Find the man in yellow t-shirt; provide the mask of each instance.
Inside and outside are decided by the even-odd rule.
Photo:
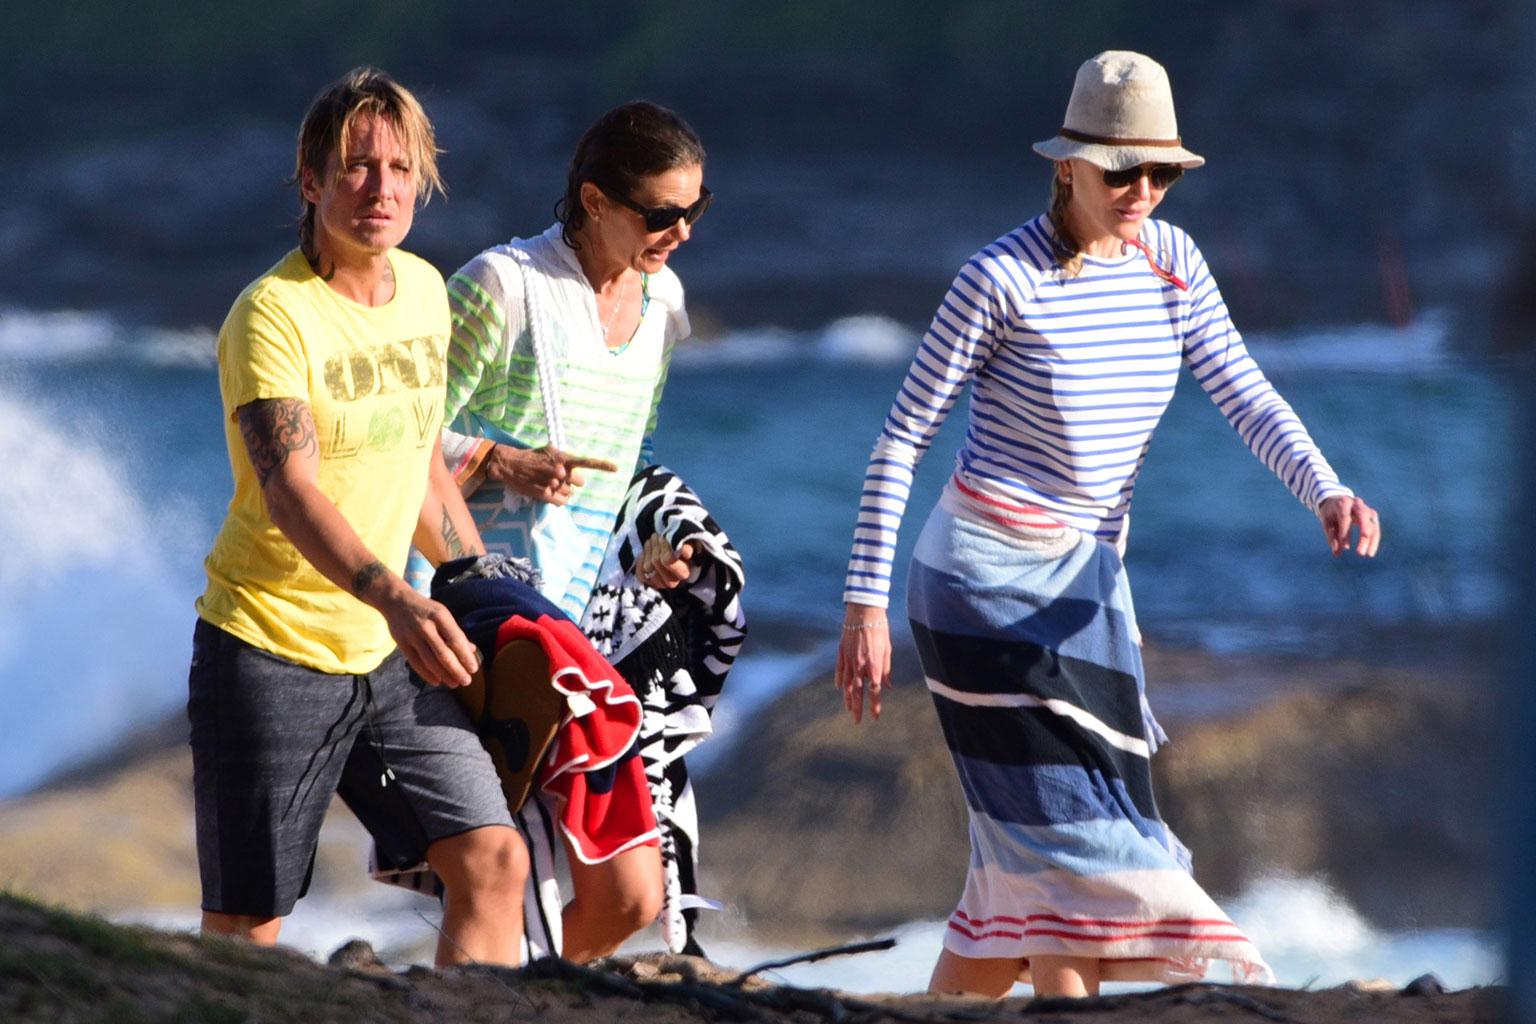
[[[219,376],[235,490],[225,522],[206,563],[209,585],[199,600],[189,690],[204,931],[275,943],[283,919],[306,890],[325,807],[337,792],[373,834],[386,867],[405,868],[426,860],[446,888],[438,963],[518,961],[527,852],[513,825],[492,763],[448,688],[467,684],[480,656],[445,608],[413,591],[400,577],[412,542],[435,563],[483,551],[477,531],[442,460],[439,442],[449,316],[442,277],[429,264],[397,248],[410,229],[416,204],[440,186],[432,127],[414,96],[383,73],[361,67],[320,93],[301,126],[295,176],[304,204],[300,246],[248,287],[236,301],[219,335]]]

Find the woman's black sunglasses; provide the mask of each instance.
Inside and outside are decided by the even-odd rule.
[[[694,224],[710,206],[714,198],[712,192],[706,187],[701,186],[699,198],[687,207],[670,206],[656,207],[644,207],[630,198],[599,184],[600,189],[610,198],[640,215],[648,232],[657,233],[671,229],[680,219],[690,226]]]
[[[1103,170],[1103,180],[1109,188],[1121,188],[1137,184],[1144,173],[1149,179],[1151,186],[1158,189],[1167,189],[1183,175],[1183,167],[1173,164],[1137,165],[1118,171]]]

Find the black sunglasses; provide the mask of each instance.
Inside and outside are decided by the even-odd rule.
[[[671,229],[680,219],[691,227],[710,206],[714,197],[712,192],[706,187],[701,186],[699,198],[687,207],[670,206],[656,207],[645,207],[626,196],[599,184],[598,186],[608,197],[640,215],[648,232],[657,233]]]
[[[1137,184],[1144,174],[1149,178],[1151,186],[1158,189],[1167,189],[1182,176],[1184,170],[1181,166],[1173,164],[1137,165],[1118,171],[1102,170],[1104,183],[1111,188],[1121,188]]]

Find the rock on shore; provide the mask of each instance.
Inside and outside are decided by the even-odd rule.
[[[1254,878],[1270,874],[1325,877],[1373,923],[1391,928],[1486,925],[1494,870],[1488,800],[1492,742],[1485,680],[1432,678],[1427,674],[1340,662],[1296,664],[1152,648],[1146,653],[1153,701],[1174,739],[1154,760],[1163,815],[1194,852],[1197,877],[1218,897],[1230,897]],[[827,676],[809,680],[738,726],[728,751],[698,783],[703,835],[704,891],[725,901],[744,929],[761,939],[806,944],[947,916],[961,887],[967,858],[966,824],[959,788],[913,657],[900,655],[882,720],[852,727]],[[77,908],[111,912],[196,908],[198,893],[184,719],[178,718],[35,792],[0,804],[0,886]],[[377,891],[362,870],[364,834],[338,802],[324,832],[313,888],[317,895]]]
[[[1323,876],[1374,923],[1388,927],[1483,926],[1490,920],[1493,862],[1489,802],[1493,733],[1485,679],[1461,679],[1452,687],[1427,674],[1344,662],[1303,664],[1149,648],[1146,657],[1153,702],[1174,740],[1153,759],[1157,790],[1164,817],[1193,851],[1196,875],[1217,897],[1232,896],[1251,880],[1268,875]],[[754,931],[789,936],[838,937],[949,914],[962,887],[968,851],[962,795],[912,654],[899,655],[882,719],[852,726],[826,675],[785,695],[759,719],[700,785],[707,889],[727,895]]]
[[[129,739],[124,745],[57,777],[33,793],[0,802],[0,890],[27,893],[75,909],[105,912],[164,910],[195,911],[200,901],[191,789],[191,759],[186,740],[186,718],[179,714]],[[363,889],[372,885],[365,872],[366,833],[338,799],[327,818],[316,859],[312,889],[315,893]]]
[[[588,1024],[750,1020],[776,1022],[858,1021],[862,1024],[1015,1021],[1023,1014],[1058,1014],[1080,1024],[1121,1020],[1167,1024],[1233,1017],[1289,1021],[1298,1024],[1359,1020],[1393,1024],[1468,1024],[1496,1020],[1504,993],[1496,988],[1443,994],[1430,985],[1402,993],[1346,987],[1322,991],[1183,986],[1142,994],[1079,1001],[1011,999],[999,1003],[925,997],[861,997],[775,986],[753,979],[741,984],[707,962],[679,956],[613,960],[597,971],[545,960],[519,971],[480,967],[440,972],[418,967],[396,974],[354,954],[348,966],[326,966],[284,950],[120,927],[0,894],[0,1019],[17,1024],[140,1021],[306,1022],[316,1024],[539,1021],[548,1024]]]

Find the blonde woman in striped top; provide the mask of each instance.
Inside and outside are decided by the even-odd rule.
[[[1192,879],[1187,851],[1160,819],[1151,789],[1150,758],[1163,736],[1146,703],[1137,628],[1122,564],[1133,488],[1152,434],[1186,366],[1250,448],[1320,520],[1331,552],[1373,556],[1381,539],[1378,514],[1340,482],[1298,419],[1249,357],[1200,251],[1184,231],[1150,216],[1182,173],[1205,162],[1181,145],[1165,70],[1141,54],[1110,50],[1081,65],[1059,135],[1034,147],[1054,163],[1050,210],[989,244],[963,266],[926,333],[875,446],[867,471],[845,591],[846,611],[836,677],[852,719],[878,714],[891,667],[886,610],[896,538],[918,461],[964,388],[971,388],[969,425],[951,479],[918,540],[909,577],[909,614],[928,686],[966,795],[972,855],[965,889],[950,921],[930,989],[1004,996],[1016,979],[1031,982],[1039,994],[1087,995],[1105,979],[1184,980],[1203,976],[1210,961],[1226,961],[1242,981],[1273,978],[1258,951]]]

